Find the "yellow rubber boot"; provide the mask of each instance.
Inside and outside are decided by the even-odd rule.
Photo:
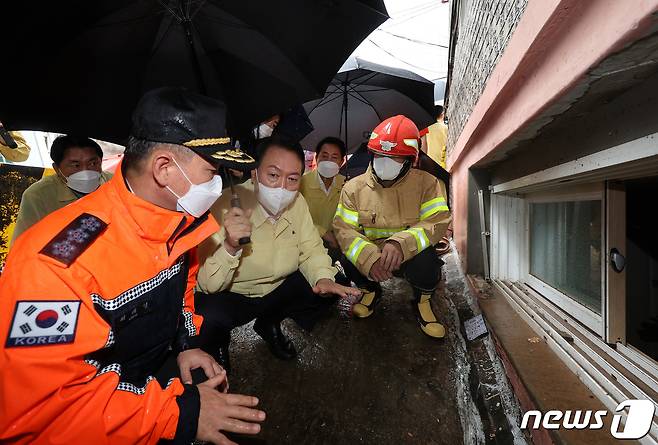
[[[352,309],[353,315],[358,318],[365,318],[370,316],[374,311],[374,307],[380,298],[381,290],[371,291],[365,289],[361,289],[363,295],[359,303],[355,304]]]
[[[431,302],[432,294],[421,294],[417,304],[419,323],[422,331],[427,335],[434,338],[443,338],[445,335],[445,329],[443,325],[438,322],[431,308]]]

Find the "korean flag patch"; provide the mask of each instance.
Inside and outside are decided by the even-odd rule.
[[[18,301],[15,310],[8,338],[5,347],[32,346],[38,346],[73,343],[76,331],[80,305],[80,301]]]

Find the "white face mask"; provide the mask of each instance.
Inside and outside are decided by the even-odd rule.
[[[317,169],[319,174],[325,178],[332,178],[336,176],[340,170],[340,166],[336,163],[332,161],[320,161],[317,165]]]
[[[263,185],[259,180],[258,183],[258,201],[272,216],[277,216],[292,203],[297,195],[298,191],[290,191],[282,187],[280,188],[274,188]],[[257,172],[256,175],[258,179]]]
[[[254,128],[253,133],[255,138],[258,139],[269,137],[273,134],[273,128],[268,125],[265,123],[261,123],[258,127]]]
[[[177,211],[184,211],[194,217],[198,218],[205,214],[215,202],[222,195],[222,178],[218,175],[214,175],[210,181],[200,184],[196,184],[192,183],[184,171],[173,157],[172,159],[190,185],[189,190],[182,196],[177,195],[169,186],[166,187],[172,194],[178,198],[177,207]]]
[[[91,193],[99,187],[101,175],[99,172],[90,170],[83,170],[78,172],[74,173],[67,177],[65,177],[65,181],[68,187],[78,192],[85,194]]]
[[[387,157],[375,157],[373,161],[373,167],[378,177],[383,180],[393,180],[398,176],[404,165],[403,163],[399,163],[392,159]]]

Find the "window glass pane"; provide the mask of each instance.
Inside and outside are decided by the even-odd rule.
[[[600,315],[601,311],[602,274],[601,263],[601,200],[547,203],[530,203],[530,273]]]

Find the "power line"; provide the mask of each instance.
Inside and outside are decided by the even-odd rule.
[[[414,14],[418,11],[426,8],[436,3],[436,0],[430,0],[430,1],[401,10],[396,12],[395,17],[390,17],[394,20],[402,19]]]
[[[440,72],[424,67],[419,66],[399,58],[399,57],[395,55],[378,44],[370,38],[367,38],[367,40],[378,48],[382,51],[399,61],[405,64],[418,69],[435,73],[440,74]]]
[[[382,32],[392,36],[412,42],[426,45],[439,47],[443,48],[448,49],[448,46],[446,45],[423,41],[400,35],[392,33],[383,29],[377,29],[374,31]]]
[[[424,7],[420,9],[410,16],[406,17],[407,18],[399,19],[395,18],[391,20],[391,23],[386,23],[379,28],[382,29],[389,29],[395,26],[399,25],[415,18],[436,8],[442,4],[434,3]]]
[[[431,10],[438,5],[433,1],[426,4],[417,6],[414,10],[410,9],[407,13],[398,15],[392,18],[392,23],[388,23],[391,25],[410,20],[422,14]]]

